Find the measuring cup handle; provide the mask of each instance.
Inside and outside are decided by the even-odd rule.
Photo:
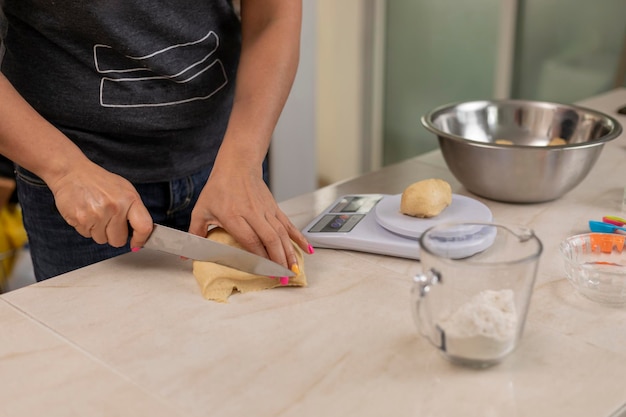
[[[431,269],[416,275],[413,279],[413,285],[411,293],[412,304],[411,308],[414,320],[419,332],[438,348],[442,348],[443,341],[441,337],[432,337],[440,332],[433,322],[432,315],[428,306],[428,295],[433,286],[440,284],[443,278],[439,272],[431,268]]]

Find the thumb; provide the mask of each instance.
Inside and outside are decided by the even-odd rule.
[[[207,237],[209,225],[215,226],[222,227],[221,223],[216,220],[211,221],[210,224],[207,220],[200,218],[202,217],[197,217],[192,214],[191,219],[189,230],[189,233],[203,237]]]
[[[132,230],[132,235],[130,243],[130,248],[139,248],[143,246],[152,232],[153,226],[153,222],[150,214],[144,205],[140,202],[131,205],[127,215],[128,222]]]

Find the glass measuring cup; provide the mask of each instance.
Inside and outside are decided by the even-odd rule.
[[[449,223],[435,226],[425,231],[420,238],[420,253],[422,272],[414,277],[411,306],[416,324],[421,334],[449,360],[455,363],[475,367],[485,367],[498,363],[515,349],[522,335],[542,248],[542,244],[532,230],[523,226],[503,225],[488,223]]]

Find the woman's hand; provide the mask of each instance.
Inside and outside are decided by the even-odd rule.
[[[302,6],[300,0],[241,0],[242,50],[238,69],[235,96],[228,126],[211,174],[192,213],[190,232],[206,237],[208,225],[217,225],[228,231],[238,243],[251,252],[268,258],[298,273],[297,261],[291,239],[306,252],[310,252],[310,246],[304,237],[280,209],[262,178],[262,162],[269,148],[272,134],[293,82],[298,63]]]
[[[84,162],[75,166],[63,176],[48,184],[54,195],[57,208],[67,223],[74,228],[83,236],[89,238],[100,244],[107,243],[115,247],[121,247],[127,243],[129,231],[129,223],[133,231],[131,242],[131,247],[141,247],[150,235],[153,225],[151,217],[136,190],[129,181],[90,162]]]
[[[142,247],[152,230],[152,219],[133,186],[127,180],[104,169],[90,161],[76,145],[60,131],[37,113],[19,94],[2,73],[0,73],[0,152],[21,166],[37,175],[46,183],[53,193],[57,207],[63,218],[83,236],[91,238],[98,243],[108,243],[118,248],[126,244],[128,237],[128,223],[133,228],[131,247]]]
[[[192,213],[190,232],[197,235],[206,236],[209,225],[217,225],[228,231],[239,244],[249,251],[272,260],[298,273],[297,260],[291,239],[306,252],[310,251],[309,243],[281,210],[261,177],[261,172],[254,172],[238,169],[235,164],[230,169],[219,171],[214,169]]]

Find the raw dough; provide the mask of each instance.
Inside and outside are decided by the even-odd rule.
[[[556,138],[554,138],[549,141],[548,146],[556,146],[563,145],[567,144],[567,141],[565,139],[558,137]]]
[[[415,217],[424,218],[434,217],[441,213],[445,208],[451,204],[452,198],[451,186],[445,181],[441,179],[426,179],[412,184],[406,188],[402,194],[401,199],[400,211],[404,214]]]
[[[498,139],[494,141],[496,144],[505,145],[511,145],[515,144],[510,140],[504,139]]]
[[[268,289],[279,287],[283,287],[278,278],[267,277],[248,273],[214,263],[208,262],[194,261],[193,266],[193,273],[201,289],[203,296],[207,299],[225,303],[227,302],[230,295],[237,291],[243,293]],[[302,287],[307,285],[306,277],[304,273],[304,265],[303,254],[299,247],[294,243],[300,273],[294,277],[290,277],[287,286],[298,286]],[[218,228],[210,230],[208,238],[215,241],[236,247],[241,248],[232,237],[224,229]]]

